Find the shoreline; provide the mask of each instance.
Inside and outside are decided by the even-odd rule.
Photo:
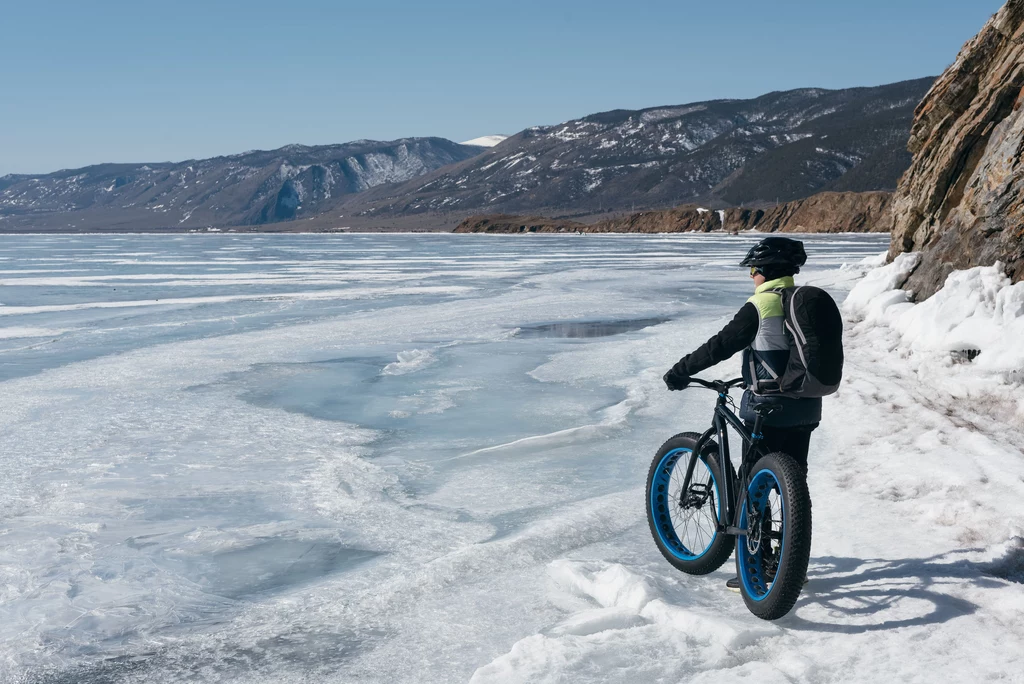
[[[202,236],[293,236],[390,235],[447,235],[507,238],[600,237],[615,237],[630,236],[641,237],[692,236],[739,237],[746,235],[772,235],[774,232],[764,232],[753,229],[736,233],[725,231],[673,231],[656,233],[627,231],[611,232],[573,233],[539,232],[513,233],[509,232],[475,233],[464,233],[452,231],[229,231],[207,231],[185,232],[155,231],[92,231],[0,232],[0,238],[14,236],[106,236],[110,237],[129,236],[166,236],[179,237]],[[822,236],[873,235],[892,235],[889,231],[860,232],[856,231],[830,232],[820,231],[786,233],[786,235]]]

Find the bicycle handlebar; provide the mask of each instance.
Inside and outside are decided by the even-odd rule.
[[[743,385],[743,378],[738,378],[726,381],[717,380],[713,381],[709,381],[694,377],[690,377],[690,382],[697,384],[708,389],[714,390],[720,393],[727,393],[729,389]]]

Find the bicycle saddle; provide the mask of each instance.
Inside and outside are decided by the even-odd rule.
[[[754,413],[767,416],[773,413],[784,409],[783,405],[765,403],[753,406],[752,409]]]

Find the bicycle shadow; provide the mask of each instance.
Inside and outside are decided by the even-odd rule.
[[[788,629],[853,634],[944,622],[974,613],[980,606],[970,601],[950,594],[942,589],[967,585],[986,588],[1005,588],[1006,581],[986,574],[991,564],[954,558],[983,549],[965,549],[929,557],[893,560],[838,557],[815,557],[808,569],[809,585],[789,615],[777,622]]]

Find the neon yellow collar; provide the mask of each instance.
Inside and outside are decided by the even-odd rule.
[[[790,288],[796,286],[792,276],[786,276],[767,281],[755,289],[755,294],[759,294],[765,291],[777,289]]]

